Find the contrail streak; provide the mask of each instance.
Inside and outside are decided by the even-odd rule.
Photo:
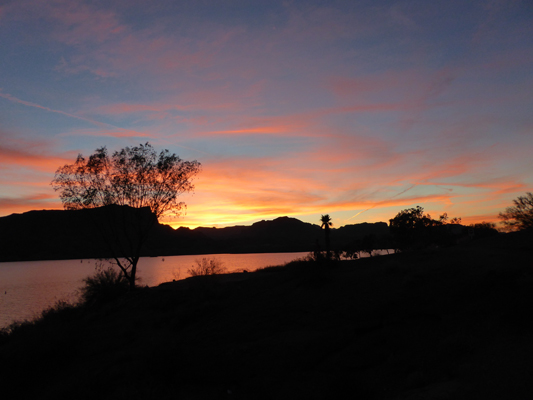
[[[347,221],[348,221],[369,210],[370,210],[383,203],[383,201],[381,202],[375,203],[374,205],[366,209],[359,212],[346,220]],[[418,185],[416,183],[408,188],[396,194],[388,199],[389,200],[390,200],[410,190],[416,186]]]
[[[22,104],[27,106],[32,107],[38,108],[46,111],[61,114],[73,118],[91,123],[102,128],[108,128],[110,127],[122,131],[128,131],[127,129],[122,128],[106,123],[104,123],[91,119],[68,113],[60,110],[57,110],[34,103],[19,99],[9,94],[3,93],[0,92],[0,96],[14,103]],[[131,131],[128,132],[134,132],[139,134],[139,136],[145,136],[147,135],[142,133],[129,130]]]

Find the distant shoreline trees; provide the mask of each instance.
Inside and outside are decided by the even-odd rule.
[[[129,283],[131,289],[135,288],[137,266],[142,246],[151,228],[163,214],[179,215],[186,205],[179,201],[179,195],[194,190],[193,177],[199,173],[201,164],[196,161],[185,161],[165,149],[158,154],[149,142],[131,148],[126,147],[109,155],[106,146],[99,148],[87,160],[80,153],[73,164],[68,164],[58,168],[51,183],[54,190],[59,192],[64,208],[68,210],[75,210],[108,206],[113,206],[114,211],[109,221],[99,221],[100,231],[112,254],[113,260]],[[120,211],[121,217],[117,218],[116,209]],[[153,217],[146,216],[145,208]]]
[[[398,213],[394,218],[389,220],[390,229],[397,249],[404,250],[412,248],[423,247],[433,244],[441,244],[449,241],[450,233],[438,228],[447,225],[460,224],[462,218],[454,218],[449,220],[447,213],[443,213],[438,220],[432,219],[429,214],[424,214],[424,209],[418,205],[417,207],[403,210]]]

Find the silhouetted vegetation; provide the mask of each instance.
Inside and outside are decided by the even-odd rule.
[[[524,196],[520,196],[512,201],[515,206],[507,207],[505,211],[500,213],[499,217],[508,231],[521,230],[533,228],[533,193],[527,192]]]
[[[86,160],[80,153],[74,164],[68,164],[58,169],[51,183],[55,191],[59,191],[65,210],[76,210],[109,206],[128,206],[137,209],[149,208],[154,218],[141,218],[139,213],[124,211],[120,220],[106,221],[96,221],[113,260],[129,283],[131,288],[135,288],[137,265],[140,257],[142,246],[157,219],[165,214],[179,215],[185,204],[179,201],[179,195],[193,190],[192,178],[200,171],[200,163],[181,160],[176,154],[170,154],[167,149],[158,154],[150,144],[146,143],[132,148],[128,147],[109,155],[106,147],[101,147]],[[109,215],[116,216],[116,212]]]
[[[366,235],[361,241],[361,251],[367,253],[369,257],[371,257],[373,253],[373,252],[377,247],[377,238],[373,235]]]
[[[206,276],[222,274],[227,272],[227,268],[223,267],[223,262],[215,258],[205,258],[195,260],[196,265],[191,266],[187,271],[190,276]]]
[[[112,268],[106,268],[97,272],[92,276],[83,279],[84,285],[81,289],[81,301],[86,304],[100,304],[112,301],[118,298],[128,291],[130,285],[128,279],[126,279],[122,272],[119,272]]]
[[[397,249],[402,250],[421,248],[427,247],[431,245],[449,245],[454,243],[456,234],[453,231],[452,225],[459,225],[461,218],[454,218],[448,222],[448,218],[447,213],[443,213],[438,220],[432,219],[429,214],[424,214],[423,207],[417,206],[418,207],[403,210],[398,213],[394,218],[390,220],[390,229]],[[462,227],[458,226],[458,231],[462,230]]]
[[[357,247],[352,245],[341,253],[343,258],[350,260],[354,260],[359,258],[359,251]]]
[[[326,252],[326,259],[330,259],[331,254],[330,253],[330,228],[334,225],[331,221],[331,217],[327,213],[326,215],[322,215],[320,220],[321,224],[321,228],[324,229],[325,236]]]
[[[468,231],[472,233],[475,238],[482,238],[490,236],[498,235],[499,233],[496,227],[496,224],[488,222],[482,221],[484,222],[472,224],[468,226]]]
[[[344,247],[340,254],[342,258],[350,260],[360,258],[366,254],[371,257],[378,253],[377,252],[381,250],[386,250],[387,253],[394,252],[395,244],[390,234],[383,234],[379,235],[369,234],[358,239],[354,240]]]

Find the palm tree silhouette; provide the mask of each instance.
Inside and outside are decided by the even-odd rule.
[[[325,232],[326,252],[326,259],[330,260],[330,241],[329,237],[330,229],[333,225],[331,221],[331,217],[327,214],[321,216],[321,224],[322,222],[321,228],[323,228]]]

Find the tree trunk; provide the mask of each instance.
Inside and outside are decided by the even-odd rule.
[[[326,250],[326,259],[329,260],[331,255],[330,252],[330,246],[329,229],[326,228],[325,231]]]
[[[135,257],[134,259],[133,257],[130,273],[128,279],[130,285],[130,289],[132,292],[135,288],[136,284],[135,285],[136,278],[136,274],[137,266],[139,259],[139,257]]]

